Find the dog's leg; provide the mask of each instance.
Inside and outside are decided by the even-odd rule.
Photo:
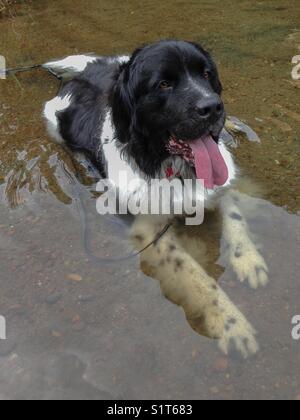
[[[143,270],[149,275],[159,281],[162,291],[166,298],[175,304],[180,306],[184,309],[187,319],[190,324],[199,334],[207,336],[211,338],[218,338],[222,337],[225,324],[221,310],[219,306],[219,297],[218,288],[215,280],[209,277],[193,258],[182,249],[176,240],[172,227],[157,243],[141,254],[141,262]],[[154,217],[140,216],[134,224],[131,233],[131,238],[136,249],[141,249],[152,241],[163,226]]]
[[[200,334],[211,338],[220,339],[219,344],[222,351],[228,354],[232,346],[246,358],[258,350],[258,346],[255,339],[255,332],[246,319],[217,284],[187,252],[180,246],[172,227],[160,240],[157,244],[151,247],[141,255],[141,262],[143,270],[146,274],[158,280],[162,291],[166,298],[183,308],[187,319],[192,328]],[[131,233],[131,238],[136,249],[141,249],[151,242],[163,226],[153,218],[141,215],[134,224]]]
[[[228,246],[228,255],[229,261],[240,281],[243,282],[247,281],[253,289],[257,289],[260,286],[266,286],[268,282],[268,268],[263,258],[259,252],[250,237],[249,230],[246,220],[241,211],[238,204],[239,198],[239,192],[231,191],[221,200],[221,208],[223,215],[223,238],[226,242]]]

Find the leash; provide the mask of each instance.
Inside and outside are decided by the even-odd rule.
[[[23,72],[25,72],[40,68],[44,68],[42,64],[36,64],[34,65],[24,67],[20,67],[4,69],[0,69],[0,75],[3,75],[8,76]]]
[[[33,65],[23,67],[19,67],[4,69],[0,69],[0,77],[7,76],[15,76],[16,74],[30,71],[38,69],[42,69],[46,71],[51,75],[55,77],[59,82],[60,80],[60,85],[58,89],[58,94],[63,85],[63,78],[58,75],[53,71],[49,68],[45,68],[43,64],[35,64]]]

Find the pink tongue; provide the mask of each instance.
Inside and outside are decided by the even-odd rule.
[[[221,154],[218,146],[211,136],[205,136],[201,138],[191,143],[190,143],[195,159],[195,166],[196,170],[197,178],[204,181],[205,188],[210,189],[214,189],[215,186],[222,186],[227,182],[229,175],[228,169],[224,160]]]

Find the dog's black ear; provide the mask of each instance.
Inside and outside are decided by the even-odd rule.
[[[115,80],[111,95],[112,116],[116,130],[117,137],[120,142],[125,143],[129,140],[130,129],[134,112],[134,95],[130,80],[130,62],[121,65],[115,77]]]

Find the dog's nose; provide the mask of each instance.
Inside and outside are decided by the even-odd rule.
[[[223,114],[224,110],[224,105],[221,99],[218,95],[212,95],[214,96],[207,97],[200,100],[197,104],[195,108],[201,118],[206,119],[210,118],[211,117],[219,117]]]

